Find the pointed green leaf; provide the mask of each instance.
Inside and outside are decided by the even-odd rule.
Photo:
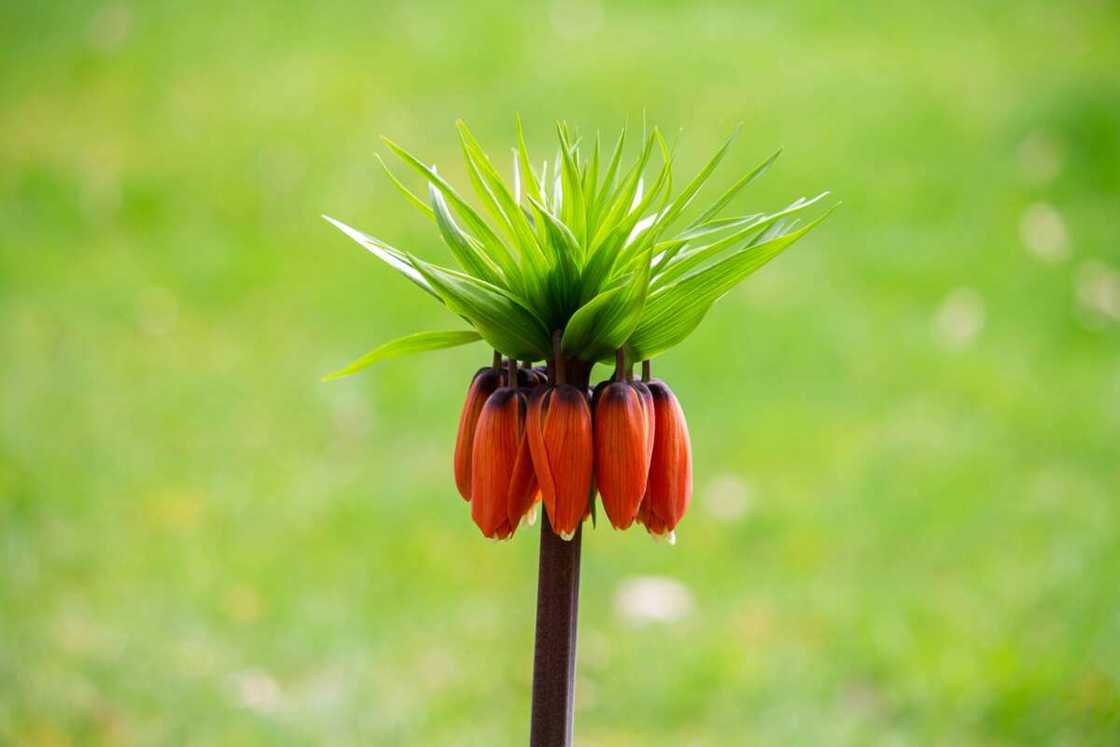
[[[540,320],[525,302],[506,290],[469,275],[428,263],[408,254],[408,259],[452,311],[466,318],[494,348],[510,357],[526,360],[542,360],[549,354],[551,345],[550,335]]]
[[[596,228],[596,233],[589,245],[591,256],[595,253],[603,242],[614,232],[618,224],[631,214],[635,206],[642,201],[640,194],[644,170],[649,161],[656,142],[656,135],[651,135],[645,139],[642,152],[621,180],[621,185],[608,204],[604,204],[605,216]]]
[[[593,236],[597,234],[599,223],[615,185],[625,141],[626,131],[625,126],[621,132],[610,157],[606,171],[599,183],[598,193],[588,197],[588,233]]]
[[[714,203],[703,212],[688,227],[693,228],[706,222],[715,217],[739,192],[758,178],[764,175],[781,154],[783,150],[779,148],[775,153],[738,180]]]
[[[521,180],[523,185],[522,194],[537,195],[542,189],[530,162],[520,115],[516,119],[518,144],[517,151],[517,162],[520,167]],[[541,180],[544,180],[546,175],[542,175]]]
[[[423,200],[404,185],[388,167],[379,154],[375,154],[376,159],[386,174],[393,184],[408,201],[424,213],[430,218],[434,218],[432,210]]]
[[[561,182],[564,199],[560,214],[563,220],[571,229],[573,234],[579,239],[581,252],[579,264],[583,263],[582,253],[583,244],[586,240],[586,207],[583,188],[583,182],[579,167],[576,161],[576,146],[568,144],[566,128],[558,125],[557,131],[561,142]]]
[[[582,189],[585,196],[585,213],[589,226],[593,207],[594,196],[597,190],[597,182],[599,175],[601,142],[597,131],[591,159],[584,171]]]
[[[667,209],[666,204],[669,200],[672,180],[672,158],[667,149],[663,148],[663,166],[652,188],[619,225],[629,225],[627,238],[613,265],[615,272],[629,271],[635,258],[645,253],[658,237],[658,227],[662,222]],[[653,208],[654,201],[659,203]],[[659,132],[654,128],[659,138]]]
[[[464,153],[473,174],[477,175],[482,181],[487,200],[496,216],[502,221],[525,263],[522,269],[539,276],[543,274],[546,268],[543,254],[528,219],[509,190],[506,184],[464,122],[460,119],[457,124]]]
[[[740,227],[727,236],[707,245],[690,250],[680,255],[657,275],[654,282],[655,289],[665,286],[702,266],[747,237],[752,233],[771,226],[782,218],[808,208],[829,194],[824,192],[808,200],[799,199],[783,210],[763,216]]]
[[[623,127],[617,140],[610,159],[608,167],[602,181],[598,198],[599,203],[604,201],[606,197],[614,188],[616,179],[620,165],[626,138],[626,127]]]
[[[467,228],[480,240],[491,257],[502,270],[507,282],[511,288],[520,289],[522,284],[517,264],[509,249],[483,218],[473,209],[457,191],[432,168],[426,165],[406,150],[388,138],[382,137],[383,142],[402,160],[430,182],[436,185],[467,224]]]
[[[328,382],[349,376],[377,362],[385,359],[468,344],[482,339],[480,334],[473,330],[458,330],[454,331],[423,332],[408,335],[385,343],[375,348],[346,366],[322,377],[322,382]]]
[[[321,216],[356,242],[438,300],[443,300],[434,290],[428,282],[410,263],[405,253],[392,247],[378,239],[350,226],[327,215]]]
[[[550,308],[548,323],[561,328],[566,320],[564,316],[570,313],[578,301],[580,288],[580,270],[577,263],[580,251],[577,239],[566,225],[547,210],[545,206],[530,197],[529,200],[541,225],[546,238],[545,245],[551,258],[551,267],[547,274],[546,285]]]
[[[445,242],[462,267],[471,274],[501,287],[508,287],[500,270],[484,251],[478,241],[459,227],[449,209],[442,192],[429,182],[429,189],[433,212],[440,232]]]
[[[642,316],[642,311],[648,291],[650,266],[647,249],[646,261],[639,264],[640,269],[617,286],[604,291],[582,307],[573,315],[566,328],[562,342],[564,351],[569,355],[592,361],[609,357],[630,337]]]
[[[630,230],[629,223],[617,226],[600,245],[598,249],[594,252],[583,269],[581,275],[582,286],[579,299],[584,303],[588,302],[603,290],[611,276],[620,249],[624,245]]]
[[[747,276],[764,265],[807,233],[831,214],[832,210],[802,228],[766,242],[739,251],[710,266],[697,271],[674,284],[652,294],[646,302],[641,320],[627,344],[628,353],[636,360],[651,358],[679,343],[695,329],[713,303]]]
[[[715,235],[724,231],[741,227],[765,217],[761,213],[744,216],[714,220],[698,225],[693,228],[687,229],[672,239],[661,241],[655,245],[655,263],[652,274],[656,278],[668,264],[686,247],[700,239]],[[661,256],[656,256],[659,251]]]
[[[688,206],[703,185],[710,177],[737,137],[740,131],[741,125],[732,134],[705,166],[673,201],[658,221],[656,232],[663,231],[671,225]]]

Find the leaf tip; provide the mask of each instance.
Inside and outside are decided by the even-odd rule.
[[[383,144],[389,148],[400,157],[403,158],[404,150],[400,145],[386,135],[382,134],[378,136]]]

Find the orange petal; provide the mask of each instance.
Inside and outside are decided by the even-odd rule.
[[[516,528],[535,503],[539,494],[537,479],[534,471],[530,449],[527,429],[523,429],[519,441],[518,450],[509,485],[507,498],[508,518],[511,527]],[[525,396],[521,393],[522,408],[525,408]]]
[[[553,529],[562,536],[569,537],[575,533],[588,510],[593,468],[593,435],[591,413],[585,393],[571,385],[558,385],[552,391],[542,433],[542,440],[555,498],[550,502],[543,475],[538,471],[545,503]]]
[[[472,457],[471,480],[471,516],[486,537],[503,538],[510,536],[514,527],[509,524],[508,497],[510,480],[517,457],[520,438],[523,431],[522,401],[514,390],[502,387],[495,391],[486,402],[478,419]]]
[[[655,381],[649,385],[654,404],[655,420],[655,436],[647,492],[640,511],[640,518],[649,530],[657,535],[672,532],[689,506],[692,489],[692,469],[690,440],[684,413],[672,391],[663,382]]]
[[[598,397],[594,414],[595,478],[605,511],[612,525],[618,529],[627,529],[634,520],[646,490],[650,461],[647,413],[639,392],[627,382],[615,382],[603,389]]]
[[[649,387],[643,382],[634,380],[631,384],[640,397],[647,424],[646,437],[647,458],[651,459],[654,444],[656,427],[654,402]]]
[[[464,499],[470,501],[471,467],[474,439],[479,416],[488,397],[499,387],[501,380],[501,371],[491,368],[483,368],[478,371],[472,380],[460,416],[454,456],[454,473],[457,488]]]
[[[546,409],[551,399],[552,388],[539,388],[530,395],[526,432],[533,467],[545,507],[551,517],[555,509],[556,491],[548,456],[544,441],[544,424],[546,416]]]
[[[670,531],[663,520],[657,515],[652,512],[647,493],[647,499],[643,501],[638,514],[638,521],[647,528],[650,533],[656,535],[665,535]]]

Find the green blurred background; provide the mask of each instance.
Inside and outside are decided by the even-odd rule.
[[[461,116],[497,158],[512,144],[519,111],[538,157],[551,156],[553,120],[608,134],[647,115],[679,138],[682,180],[740,120],[746,126],[717,187],[782,145],[786,154],[741,204],[764,209],[828,188],[846,203],[826,225],[718,304],[696,335],[656,365],[686,405],[695,444],[696,496],[673,548],[601,527],[585,536],[577,714],[578,745],[1115,745],[1120,739],[1120,10],[1115,1],[1078,2],[618,3],[387,5],[342,3],[3,3],[0,27],[0,743],[16,745],[506,745],[526,742],[537,540],[529,531],[502,545],[482,540],[454,488],[449,466],[458,411],[471,373],[489,357],[480,345],[387,364],[329,386],[319,376],[396,334],[456,326],[455,319],[318,218],[324,211],[429,257],[446,258],[431,226],[399,198],[373,161],[384,132],[463,182],[453,124]]]

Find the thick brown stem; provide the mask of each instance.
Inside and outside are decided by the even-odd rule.
[[[582,526],[577,529],[571,540],[563,540],[552,528],[546,512],[542,512],[532,698],[530,747],[570,747],[573,733],[574,697]],[[554,382],[572,384],[584,391],[588,386],[592,364],[577,360],[563,361],[557,336],[554,348],[556,371]]]
[[[530,747],[569,747],[572,742],[574,714],[574,696],[582,527],[578,528],[572,540],[561,539],[551,527],[546,512],[542,512],[542,522],[538,584],[538,598],[532,694]]]

